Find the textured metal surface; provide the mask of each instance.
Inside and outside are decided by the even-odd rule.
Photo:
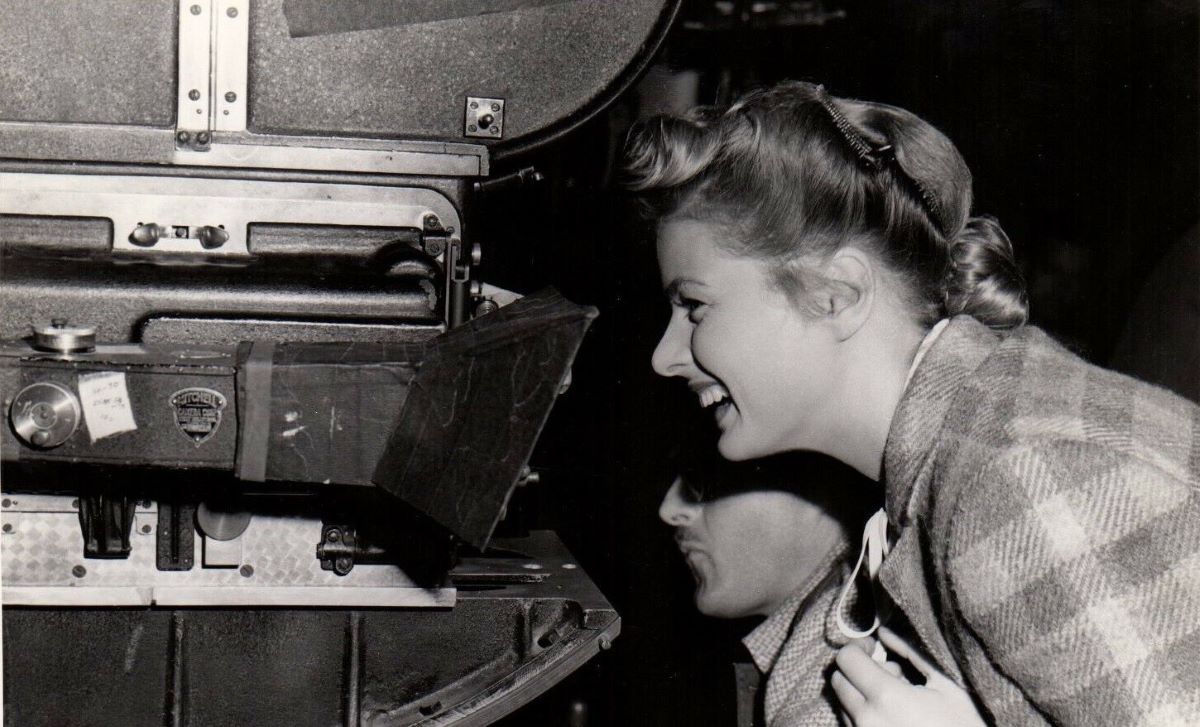
[[[331,132],[411,138],[462,138],[462,104],[465,96],[507,99],[505,135],[509,139],[530,135],[571,114],[594,97],[638,55],[659,18],[664,3],[644,0],[577,0],[484,15],[298,38],[289,36],[284,0],[264,0],[253,7],[251,31],[250,129],[274,133]],[[345,3],[322,3],[317,11],[336,17]]]
[[[0,287],[0,306],[6,313],[0,321],[0,338],[14,339],[29,335],[30,327],[58,317],[96,326],[98,341],[140,341],[142,323],[157,316],[227,317],[232,310],[250,317],[268,317],[288,320],[360,323],[387,319],[429,324],[439,318],[437,289],[426,281],[396,280],[380,275],[353,274],[316,260],[305,270],[262,264],[237,267],[211,266],[180,268],[155,265],[121,265],[108,260],[85,261],[9,258],[4,261],[4,285]]]
[[[487,725],[539,694],[607,646],[620,631],[620,620],[552,534],[536,531],[528,537],[496,543],[510,556],[499,559],[470,559],[462,568],[498,577],[489,589],[464,592],[452,609],[75,609],[6,607],[3,612],[5,722],[25,726],[77,724],[278,725]],[[549,576],[535,583],[505,585],[502,576],[539,566]]]
[[[196,568],[186,571],[158,571],[156,565],[157,507],[139,507],[134,515],[132,551],[128,559],[102,560],[84,559],[75,497],[4,494],[5,505],[0,511],[0,534],[4,553],[0,569],[5,604],[70,604],[72,598],[89,599],[88,589],[103,589],[109,599],[126,599],[109,605],[149,605],[154,602],[175,605],[201,605],[240,604],[446,607],[454,604],[454,589],[420,589],[398,566],[361,564],[344,577],[321,569],[314,550],[321,537],[320,516],[265,510],[255,511],[240,539],[243,561],[230,568]],[[206,540],[198,531],[195,535],[195,552],[202,553]],[[205,589],[215,589],[209,599]],[[38,498],[27,505],[26,497]],[[361,597],[354,592],[363,589]]]
[[[15,121],[74,122],[85,124],[131,124],[165,128],[173,125],[176,60],[176,3],[133,0],[91,0],[87,2],[46,2],[42,0],[7,0],[0,5],[0,67],[0,119]]]

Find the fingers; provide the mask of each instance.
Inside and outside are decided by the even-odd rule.
[[[893,653],[907,660],[928,680],[937,677],[944,677],[939,668],[928,660],[906,640],[887,627],[881,627],[878,631],[881,642]]]
[[[850,684],[866,699],[875,699],[885,687],[896,681],[897,676],[867,655],[862,649],[854,645],[848,645],[839,650],[835,659],[839,671]]]
[[[866,707],[866,699],[849,681],[841,672],[834,670],[831,676],[830,684],[845,712],[854,720],[859,719]]]

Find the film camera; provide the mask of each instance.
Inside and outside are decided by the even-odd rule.
[[[594,313],[548,290],[522,297],[477,279],[486,231],[468,228],[473,199],[537,176],[512,160],[584,123],[633,81],[662,40],[678,3],[637,0],[184,0],[12,1],[0,6],[0,238],[3,250],[0,392],[4,401],[2,533],[5,720],[12,724],[483,724],[530,700],[612,642],[620,618],[551,532],[493,538],[514,487],[533,478],[526,462]],[[492,177],[498,159],[516,171]]]

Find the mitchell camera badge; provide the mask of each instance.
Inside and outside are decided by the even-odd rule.
[[[187,436],[199,447],[216,433],[222,420],[222,412],[226,405],[226,398],[220,393],[209,388],[189,387],[178,391],[172,394],[169,401],[174,411],[174,420],[180,431]]]

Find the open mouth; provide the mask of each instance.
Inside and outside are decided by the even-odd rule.
[[[702,409],[712,412],[719,422],[732,406],[733,401],[728,391],[723,385],[714,382],[695,389]]]

